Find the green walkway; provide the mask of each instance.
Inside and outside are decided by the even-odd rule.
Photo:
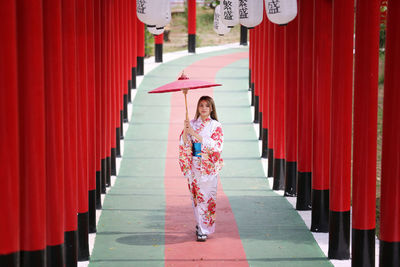
[[[245,51],[245,47],[204,54],[187,56],[161,65],[145,76],[133,102],[133,112],[130,126],[125,138],[125,150],[119,174],[115,184],[106,196],[99,222],[95,245],[89,266],[166,266],[164,259],[165,239],[165,199],[164,176],[170,114],[170,94],[148,95],[148,91],[176,78],[184,68],[197,61],[208,57]],[[224,152],[225,165],[220,175],[223,189],[229,199],[249,266],[332,266],[323,254],[301,218],[285,198],[277,195],[269,188],[267,180],[264,175],[259,154],[257,137],[252,124],[251,110],[248,99],[248,60],[239,60],[218,71],[216,82],[224,84],[213,91],[219,118],[223,125],[225,135]],[[199,266],[194,262],[192,266]]]

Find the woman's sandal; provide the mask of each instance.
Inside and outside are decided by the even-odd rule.
[[[207,239],[207,235],[203,234],[198,234],[197,237],[197,241],[202,242],[206,241]]]
[[[199,228],[197,224],[196,227],[196,231],[197,241],[202,242],[206,241],[207,237],[207,235],[205,234],[201,234],[203,233],[199,232]]]

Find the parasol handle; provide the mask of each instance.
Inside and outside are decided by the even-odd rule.
[[[183,95],[184,93],[185,100],[186,114],[186,120],[189,120],[188,112],[187,101],[187,95],[188,89],[182,89]]]

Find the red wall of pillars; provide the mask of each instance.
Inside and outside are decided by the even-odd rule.
[[[3,215],[0,221],[0,266],[76,266],[77,261],[89,259],[88,232],[96,232],[95,215],[97,193],[98,199],[97,207],[101,209],[100,193],[105,193],[106,179],[111,171],[111,151],[116,143],[116,128],[120,126],[124,97],[129,92],[128,81],[131,77],[131,70],[136,53],[130,53],[137,44],[136,27],[130,27],[132,2],[126,0],[110,1],[87,1],[13,0],[0,3],[0,13],[2,18],[0,52],[1,122],[6,126],[5,131],[0,131],[1,143],[0,163],[4,174],[1,185],[5,189],[0,198],[3,204]],[[144,37],[142,43],[138,43],[138,47],[144,47]]]
[[[270,23],[267,41],[254,30],[251,34],[250,65],[252,83],[267,78],[267,97],[262,97],[260,107],[268,106],[268,119],[265,126],[268,130],[268,176],[274,175],[274,189],[278,189],[276,165],[271,164],[271,155],[274,161],[281,158],[288,162],[296,159],[296,154],[290,149],[293,142],[291,124],[297,124],[298,132],[293,134],[297,141],[297,210],[311,209],[311,180],[313,190],[311,231],[330,232],[329,243],[329,258],[349,259],[350,217],[350,204],[353,205],[352,237],[353,241],[352,254],[353,264],[361,266],[373,266],[375,261],[375,242],[376,162],[378,59],[380,5],[382,1],[357,2],[355,63],[353,67],[353,52],[354,16],[353,1],[335,0],[298,0],[299,12],[298,31],[298,49],[286,49],[286,79],[282,75],[280,60],[282,54],[280,47],[294,45],[294,34],[287,34],[285,41],[278,35],[281,28]],[[399,72],[400,50],[399,1],[388,0],[387,36],[385,58],[385,82],[383,130],[380,256],[380,266],[398,266],[400,253],[399,238],[400,229],[399,168],[400,149],[398,109],[400,94],[394,89],[399,87],[395,74]],[[353,198],[350,198],[352,108],[353,70],[355,74],[354,95]],[[282,113],[277,105],[286,106],[286,132],[282,133],[279,128]],[[288,93],[298,72],[298,100],[292,93]],[[297,102],[297,119],[291,120],[289,111],[292,102]],[[283,91],[280,86],[282,80],[286,81],[284,101],[280,98]],[[281,146],[286,146],[286,155],[280,156]],[[296,22],[292,20],[286,28],[287,33]],[[283,144],[279,139],[286,135]],[[267,58],[261,51],[267,51]],[[264,68],[269,71],[259,73]],[[299,63],[292,63],[297,58]]]

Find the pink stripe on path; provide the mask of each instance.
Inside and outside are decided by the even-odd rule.
[[[178,92],[172,94],[171,99],[170,123],[169,129],[165,177],[166,210],[165,221],[165,266],[208,266],[248,266],[248,264],[236,223],[228,198],[223,192],[222,185],[218,183],[216,222],[216,232],[210,236],[206,242],[196,242],[195,229],[195,222],[187,182],[181,173],[178,162],[178,140],[185,117],[184,95]],[[187,67],[184,71],[190,78],[215,82],[215,76],[218,70],[238,60],[248,57],[248,52],[236,53],[212,57],[199,61]],[[197,101],[201,95],[213,95],[213,89],[208,88],[189,91],[188,96],[189,119],[194,117]]]

